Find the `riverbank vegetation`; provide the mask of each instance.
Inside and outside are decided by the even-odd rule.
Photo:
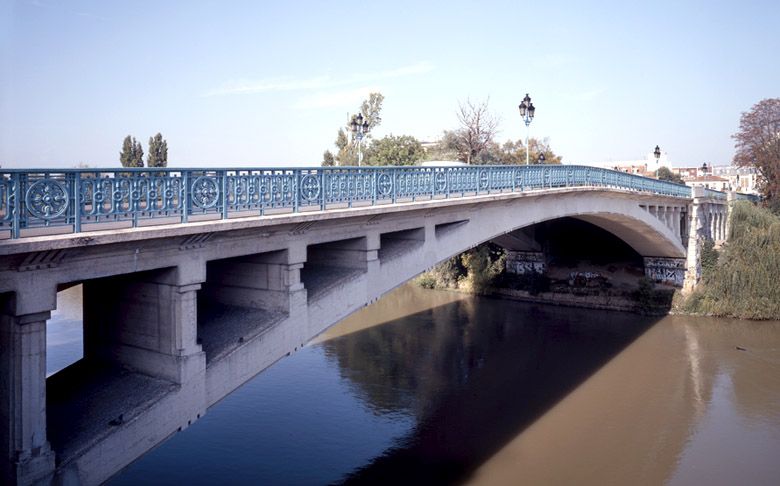
[[[455,289],[479,295],[485,295],[491,293],[504,272],[506,254],[502,248],[492,243],[484,243],[461,254],[451,258],[437,265],[429,271],[422,274],[416,279],[417,283],[424,288],[437,289]]]
[[[479,295],[490,295],[508,299],[594,308],[631,311],[643,314],[662,315],[668,312],[671,305],[673,290],[667,287],[657,286],[647,278],[636,277],[637,285],[633,287],[622,284],[615,286],[606,275],[614,276],[607,270],[603,273],[578,271],[577,265],[562,265],[570,270],[567,278],[562,277],[552,278],[545,273],[529,272],[518,274],[506,272],[506,251],[494,243],[484,243],[459,255],[446,260],[416,278],[416,283],[424,288],[446,290],[454,290]],[[616,265],[608,265],[614,272]]]
[[[768,210],[745,202],[736,202],[733,208],[730,225],[730,236],[728,242],[718,252],[705,245],[702,255],[702,279],[697,289],[680,304],[679,310],[692,313],[752,319],[780,319],[780,218]]]

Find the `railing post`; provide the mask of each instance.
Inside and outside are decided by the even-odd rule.
[[[378,173],[380,169],[373,169],[372,172],[372,206],[375,206],[377,203],[377,189]]]
[[[186,224],[188,221],[190,200],[190,192],[189,181],[190,177],[189,171],[182,171],[182,182],[183,188],[182,193],[180,196],[180,203],[182,207],[182,211],[181,222]]]
[[[22,206],[21,195],[21,174],[17,173],[11,174],[12,184],[12,198],[13,204],[9,206],[9,210],[12,211],[12,238],[20,238],[21,210]]]
[[[391,178],[392,182],[392,202],[394,205],[397,201],[397,187],[398,185],[396,169],[394,167],[392,170],[391,168],[392,176]]]
[[[293,181],[294,179],[293,202],[293,212],[295,213],[299,212],[300,187],[301,173],[302,169],[294,169],[294,174]]]
[[[227,180],[227,170],[217,171],[218,174],[222,173],[221,181],[221,185],[222,189],[221,193],[222,213],[222,219],[228,219],[228,208],[227,185],[228,187]]]
[[[133,198],[134,189],[138,189],[139,181],[137,173],[133,173],[131,178],[129,182],[128,203],[128,207],[132,213],[132,227],[137,227],[138,219],[138,214],[140,203],[140,191],[138,200]],[[122,209],[114,207],[115,212]],[[147,191],[147,207],[149,200]],[[117,203],[121,205],[121,201]]]
[[[326,173],[329,171],[326,169],[322,169],[320,172],[320,189],[321,187],[320,193],[321,209],[323,212],[326,208],[326,178],[327,180]]]
[[[81,217],[80,194],[81,192],[80,187],[81,173],[76,171],[73,178],[73,200],[74,222],[74,233],[79,233],[81,230]]]

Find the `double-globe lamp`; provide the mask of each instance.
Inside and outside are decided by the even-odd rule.
[[[526,139],[525,143],[526,151],[526,165],[529,165],[529,156],[530,152],[528,144],[529,142],[529,126],[534,117],[535,112],[535,108],[528,93],[527,93],[525,97],[520,104],[519,107],[520,114],[527,128],[526,133]]]
[[[361,148],[362,140],[365,134],[367,134],[370,128],[368,120],[364,120],[362,113],[357,114],[359,115],[353,116],[350,124],[350,128],[353,134],[353,137],[357,140],[358,156],[358,166],[360,166],[362,161],[362,152]]]

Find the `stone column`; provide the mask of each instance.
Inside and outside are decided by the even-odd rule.
[[[690,223],[688,231],[688,241],[685,278],[683,284],[683,294],[689,294],[696,288],[701,276],[701,268],[700,249],[701,241],[706,237],[706,233],[709,227],[707,219],[706,206],[701,202],[704,195],[704,188],[696,187],[691,188],[693,200],[688,209],[689,218]]]
[[[53,473],[55,465],[53,453],[47,440],[46,423],[46,323],[50,316],[50,310],[35,309],[24,305],[18,305],[20,300],[34,299],[35,295],[21,295],[17,294],[19,299],[12,297],[4,301],[0,313],[0,441],[0,483],[13,485],[30,484],[43,479]],[[56,299],[56,290],[50,287],[46,292],[53,294],[40,300],[49,302]]]

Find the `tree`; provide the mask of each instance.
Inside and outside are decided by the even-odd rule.
[[[743,113],[741,117],[739,131],[731,137],[736,141],[735,148],[734,163],[741,167],[754,167],[761,177],[760,188],[770,207],[780,212],[780,98],[763,99],[753,106],[749,112]]]
[[[352,121],[348,120],[346,127],[339,128],[336,139],[334,143],[338,149],[334,158],[338,165],[343,166],[357,165],[358,155],[356,144],[356,140],[350,140],[348,133],[350,129],[349,123]],[[368,98],[361,103],[360,112],[363,116],[364,120],[368,122],[369,129],[373,130],[382,123],[381,112],[384,97],[381,93],[370,93]],[[364,136],[363,143],[367,144],[371,137],[371,131]]]
[[[554,153],[550,146],[549,139],[545,138],[540,140],[535,138],[530,138],[528,144],[529,155],[528,159],[530,164],[535,164],[540,163],[540,156],[544,154],[544,164],[562,164],[562,157]],[[514,165],[526,165],[526,148],[521,140],[514,141],[508,140],[501,148],[501,152],[499,158],[501,164]]]
[[[380,125],[382,121],[381,114],[382,105],[385,97],[379,92],[374,93],[370,93],[368,99],[363,101],[361,105],[361,112],[365,120],[366,119],[371,130],[372,130]]]
[[[328,150],[326,150],[323,154],[323,160],[321,164],[323,166],[328,167],[336,165],[334,155]]]
[[[420,143],[416,138],[407,135],[395,136],[391,134],[381,139],[372,141],[366,152],[365,161],[366,165],[413,165],[423,159],[425,155],[424,149]]]
[[[680,174],[672,172],[669,168],[662,166],[657,170],[655,174],[656,178],[663,181],[667,181],[676,183],[680,184],[684,184],[683,178]]]
[[[156,167],[167,167],[167,141],[163,139],[161,133],[158,132],[157,134],[149,139],[149,151],[147,159],[147,167],[153,168]]]
[[[337,138],[334,143],[338,150],[335,159],[339,166],[344,166],[357,165],[357,154],[356,147],[352,144],[351,144],[344,128],[340,128],[337,134]]]
[[[141,144],[134,138],[129,135],[124,138],[122,150],[120,153],[120,162],[123,167],[144,167],[143,158],[143,150]]]
[[[489,146],[498,130],[498,120],[489,112],[487,100],[476,104],[468,100],[464,103],[459,103],[459,109],[457,113],[458,120],[461,126],[455,133],[456,137],[455,141],[459,159],[470,164]]]

